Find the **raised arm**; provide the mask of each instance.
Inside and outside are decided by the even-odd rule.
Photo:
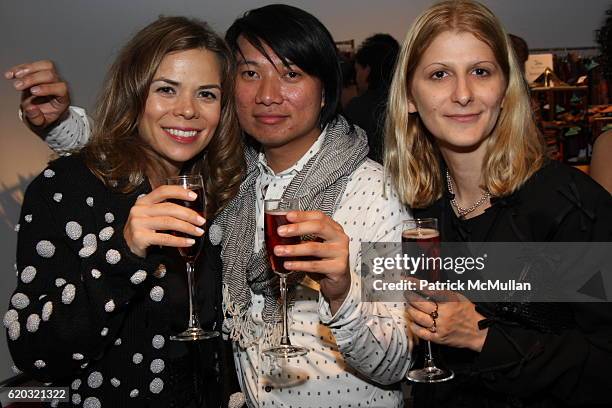
[[[80,147],[86,144],[91,134],[89,119],[84,110],[74,107],[70,107],[70,97],[68,85],[59,75],[53,61],[43,60],[29,63],[19,64],[7,70],[4,74],[5,78],[13,81],[13,85],[16,90],[21,91],[20,116],[28,128],[49,144],[50,148],[60,154]]]

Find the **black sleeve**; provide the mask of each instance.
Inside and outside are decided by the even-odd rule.
[[[612,378],[608,373],[612,364],[612,303],[571,303],[566,305],[571,309],[576,326],[556,334],[548,334],[514,325],[498,322],[490,326],[484,346],[476,361],[475,368],[482,378],[483,383],[492,390],[526,398],[547,394],[569,405],[592,404],[609,404]],[[593,188],[577,179],[560,189],[557,199],[563,211],[559,212],[558,228],[552,234],[552,241],[565,242],[577,241],[586,242],[612,242],[612,200],[609,194],[597,188]]]
[[[573,304],[575,319],[590,326],[565,331],[560,334],[547,334],[534,330],[498,323],[489,327],[487,337],[482,351],[477,359],[475,367],[485,385],[492,390],[527,398],[548,394],[570,405],[605,403],[610,400],[607,390],[612,386],[612,380],[605,374],[612,363],[612,309],[609,303]]]
[[[128,310],[127,304],[141,289],[142,283],[159,263],[154,259],[140,259],[130,252],[123,238],[123,226],[119,225],[112,212],[97,210],[97,197],[85,195],[69,174],[48,176],[39,176],[27,189],[22,208],[17,250],[17,287],[12,297],[4,322],[8,329],[8,343],[11,354],[17,367],[40,381],[51,382],[71,377],[91,359],[101,358],[106,346],[113,342]]]

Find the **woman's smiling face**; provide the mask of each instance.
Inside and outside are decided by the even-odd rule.
[[[155,74],[149,89],[145,107],[138,125],[139,136],[148,143],[162,159],[168,170],[177,174],[184,163],[199,154],[209,143],[218,125],[221,111],[221,80],[220,67],[217,57],[213,52],[203,49],[193,49],[167,54],[163,59]]]
[[[434,137],[439,145],[451,149],[468,150],[477,149],[492,132],[497,122],[504,98],[507,82],[502,70],[490,47],[469,32],[446,31],[439,34],[424,52],[411,78],[409,111],[418,113],[424,125]]]

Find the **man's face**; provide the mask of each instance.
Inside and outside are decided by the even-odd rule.
[[[237,53],[238,67],[235,95],[238,117],[242,129],[261,144],[265,150],[276,149],[299,159],[320,135],[319,118],[323,102],[323,87],[319,79],[306,73],[296,65],[285,66],[277,55],[264,43],[265,52],[271,57],[272,63],[243,37],[238,37],[238,43],[241,53]]]

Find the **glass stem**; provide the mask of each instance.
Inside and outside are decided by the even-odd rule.
[[[280,290],[283,312],[283,332],[282,337],[280,343],[282,345],[291,345],[288,334],[287,301],[287,283],[286,279],[287,279],[285,274],[280,274]]]
[[[433,360],[432,346],[430,341],[427,341],[425,359],[425,368],[434,367],[435,367],[435,364]]]
[[[194,280],[194,261],[186,261],[189,296],[189,321],[188,328],[199,328],[199,322],[197,316],[194,312],[195,287]]]

